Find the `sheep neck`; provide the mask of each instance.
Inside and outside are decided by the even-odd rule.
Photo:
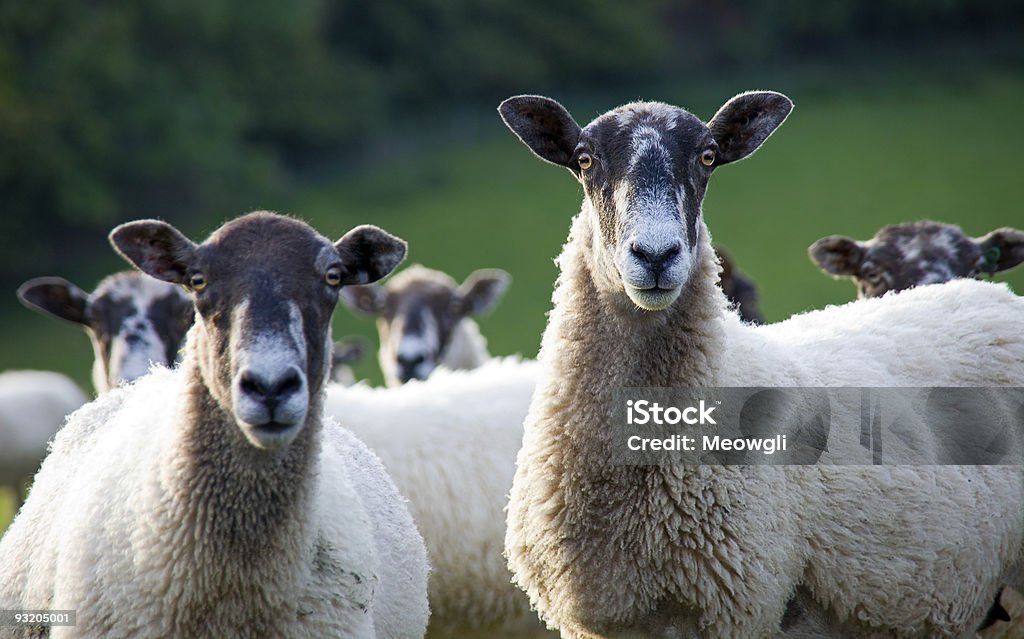
[[[617,624],[642,624],[634,609],[649,606],[650,615],[666,615],[675,624],[695,622],[696,600],[677,600],[656,589],[644,590],[644,575],[658,573],[664,551],[686,555],[697,567],[705,560],[685,549],[702,547],[708,536],[705,511],[686,505],[686,495],[707,490],[728,493],[717,485],[722,477],[703,466],[626,466],[613,464],[612,397],[617,388],[652,386],[700,387],[714,384],[720,377],[718,357],[725,339],[725,298],[716,285],[717,270],[706,228],[699,224],[698,261],[680,298],[663,312],[646,312],[634,308],[602,267],[597,235],[585,205],[558,260],[561,270],[540,355],[544,376],[534,395],[509,506],[509,557],[513,572],[541,609],[558,609],[563,629],[575,627],[582,634],[603,634]],[[651,537],[663,528],[630,526],[642,504],[665,503],[677,541],[671,548]],[[605,580],[615,583],[615,597],[604,597],[600,588],[544,589],[555,571],[563,584],[591,584]],[[628,561],[611,549],[630,548]]]
[[[561,272],[553,298],[554,304],[539,357],[547,372],[536,393],[526,425],[544,441],[561,443],[542,445],[557,458],[558,482],[573,503],[568,521],[583,522],[606,518],[610,493],[622,497],[621,505],[636,503],[661,483],[661,475],[687,471],[664,466],[626,466],[613,464],[613,393],[625,387],[711,387],[718,378],[718,357],[725,341],[722,319],[727,302],[716,284],[718,267],[705,226],[700,223],[698,260],[680,298],[663,312],[640,311],[601,274],[600,253],[595,246],[601,237],[593,231],[586,206],[574,222],[570,237],[558,260]]]
[[[258,450],[248,443],[232,415],[216,401],[203,381],[199,366],[187,357],[182,366],[187,377],[183,415],[177,439],[164,481],[173,510],[167,514],[193,530],[193,551],[197,557],[206,556],[195,565],[239,567],[240,571],[224,570],[223,574],[244,575],[260,566],[300,560],[301,541],[310,527],[307,515],[315,488],[314,465],[319,453],[319,432],[322,401],[319,392],[313,395],[306,424],[295,440],[288,447],[276,452]],[[269,556],[276,557],[272,562],[264,561]]]
[[[721,319],[726,300],[716,284],[718,267],[712,251],[706,227],[699,225],[697,263],[679,299],[668,308],[659,312],[648,312],[636,308],[621,291],[621,284],[611,284],[594,245],[601,240],[592,229],[589,212],[585,209],[575,220],[570,237],[558,261],[562,271],[553,298],[554,304],[540,357],[553,373],[550,378],[551,388],[567,402],[592,404],[595,400],[608,402],[616,388],[653,386],[666,387],[696,387],[713,384],[716,374],[715,353],[720,352],[724,337]],[[601,425],[586,424],[588,437],[608,435],[611,410],[610,404]]]

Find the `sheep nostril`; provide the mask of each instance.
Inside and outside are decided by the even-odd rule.
[[[246,372],[240,377],[239,386],[240,390],[249,395],[258,396],[262,397],[266,395],[266,389],[262,379],[252,373]]]
[[[292,370],[287,373],[284,378],[277,382],[270,390],[268,394],[275,398],[279,399],[290,395],[299,391],[303,385],[300,376],[296,371]]]
[[[677,240],[670,245],[662,254],[659,259],[662,264],[665,264],[677,258],[681,253],[682,248],[681,243]]]
[[[659,250],[655,250],[636,242],[631,243],[630,248],[631,254],[637,259],[645,264],[651,270],[659,272],[663,270],[678,258],[682,251],[682,243],[678,240],[676,240]]]
[[[238,385],[240,392],[266,407],[272,414],[278,406],[302,390],[304,383],[303,377],[293,368],[273,379],[269,379],[253,371],[244,371],[239,378]]]
[[[636,242],[632,242],[630,245],[630,251],[633,256],[639,260],[646,263],[649,262],[649,254],[644,247]]]

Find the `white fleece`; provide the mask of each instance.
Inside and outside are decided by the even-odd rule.
[[[510,583],[511,576],[502,555],[505,530],[504,509],[514,470],[514,460],[522,438],[522,424],[537,380],[537,362],[501,357],[470,371],[436,370],[426,381],[412,381],[399,387],[383,388],[328,386],[326,411],[362,440],[380,457],[402,494],[409,500],[410,509],[425,540],[431,565],[429,597],[432,612],[429,636],[519,636],[541,630],[535,613],[530,612],[528,598]]]
[[[34,474],[46,453],[48,443],[63,424],[67,416],[87,401],[85,394],[74,382],[64,375],[54,372],[26,370],[0,372],[0,484],[16,486],[19,481]]]
[[[539,359],[544,370],[530,409],[509,502],[506,547],[514,578],[544,618],[570,638],[646,636],[743,639],[776,636],[793,595],[820,624],[812,637],[971,637],[1002,584],[1018,582],[1024,534],[1024,474],[1020,466],[692,466],[624,467],[611,465],[609,398],[614,389],[631,386],[1024,386],[1024,301],[1001,285],[967,279],[806,313],[772,326],[744,326],[714,284],[717,272],[706,231],[701,224],[703,259],[685,297],[661,314],[611,315],[586,270],[591,230],[581,214],[559,261],[562,270]]]
[[[181,407],[186,388],[184,370],[159,369],[134,384],[112,390],[77,411],[56,438],[26,504],[0,542],[0,608],[78,610],[76,627],[53,627],[52,637],[186,636],[196,632],[182,627],[186,618],[206,619],[202,634],[211,637],[422,637],[427,621],[425,550],[400,496],[378,460],[362,443],[327,417],[314,463],[310,507],[289,520],[283,535],[267,542],[262,555],[242,557],[220,554],[195,521],[212,514],[194,511],[170,489],[190,461],[167,453],[180,450]],[[0,626],[0,637],[16,637],[20,629]]]

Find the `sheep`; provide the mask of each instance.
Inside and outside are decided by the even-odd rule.
[[[75,609],[77,626],[53,630],[58,636],[422,637],[427,621],[425,549],[404,503],[377,458],[351,434],[323,415],[323,385],[330,366],[330,321],[340,286],[371,282],[387,274],[405,256],[406,243],[373,226],[358,226],[333,244],[304,223],[272,213],[256,211],[227,223],[201,244],[195,244],[170,225],[153,219],[127,223],[114,229],[110,240],[126,259],[150,275],[188,288],[198,312],[181,365],[175,370],[159,369],[130,385],[116,388],[79,410],[58,435],[27,502],[0,543],[0,609]]]
[[[706,124],[682,108],[660,103],[632,103],[604,114],[582,129],[557,101],[537,96],[513,96],[498,107],[505,124],[541,159],[568,169],[583,186],[584,200],[558,261],[560,271],[539,357],[542,371],[528,414],[508,506],[506,550],[514,581],[526,591],[542,618],[568,638],[644,636],[675,637],[857,636],[963,637],[978,628],[1003,581],[1018,581],[1024,529],[1024,479],[1020,466],[810,466],[612,465],[612,393],[625,387],[1024,386],[1024,302],[1002,285],[966,280],[807,313],[773,325],[748,326],[729,310],[716,281],[718,268],[700,206],[713,169],[751,155],[792,111],[792,101],[775,92],[750,92],[733,97]],[[803,617],[819,625],[816,633],[792,627]],[[993,511],[1015,514],[993,519]]]
[[[721,272],[719,276],[719,283],[727,299],[743,320],[749,323],[758,324],[763,323],[763,317],[760,311],[758,289],[751,279],[739,271],[729,253],[720,245],[715,245],[713,249],[721,266]]]
[[[926,220],[885,226],[870,240],[861,242],[849,237],[834,235],[819,239],[808,248],[810,259],[824,272],[836,278],[848,277],[854,280],[859,298],[878,297],[890,291],[894,292],[925,284],[946,282],[956,278],[971,278],[1012,269],[1024,261],[1024,232],[1010,228],[1001,228],[979,238],[971,238],[955,225]]]
[[[0,485],[10,486],[15,496],[15,505],[20,506],[22,502],[21,481],[35,473],[46,453],[48,443],[63,423],[67,415],[87,402],[84,392],[71,379],[59,373],[46,371],[20,370],[0,373]]]
[[[121,383],[132,381],[146,374],[152,364],[173,365],[186,332],[193,322],[194,310],[186,294],[178,287],[133,270],[114,274],[102,280],[92,293],[87,293],[67,280],[57,277],[34,278],[22,284],[17,293],[19,300],[27,307],[44,315],[55,317],[84,327],[92,342],[95,355],[91,378],[96,391],[100,394]]]
[[[392,278],[384,286],[374,285],[344,289],[342,296],[343,303],[356,311],[376,317],[380,340],[379,361],[387,386],[398,386],[412,379],[426,379],[437,366],[458,370],[474,369],[490,359],[485,340],[472,316],[481,316],[491,311],[506,290],[511,278],[506,272],[496,269],[475,270],[460,286],[445,273],[414,264]]]
[[[438,370],[427,379],[392,388],[328,386],[325,409],[378,455],[404,497],[408,498],[412,515],[426,543],[431,569],[428,591],[431,613],[429,637],[471,636],[522,637],[542,630],[525,594],[513,586],[502,554],[505,529],[503,509],[513,476],[515,456],[522,438],[522,425],[537,378],[537,363],[513,358],[493,359],[473,371]]]
[[[365,338],[357,336],[350,336],[334,342],[332,350],[332,364],[329,378],[331,382],[348,386],[356,383],[355,374],[350,366],[364,359],[369,349],[369,342]]]
[[[24,283],[17,291],[18,299],[27,307],[40,313],[84,326],[92,341],[95,354],[92,371],[95,390],[102,393],[117,384],[132,381],[145,374],[152,364],[173,365],[186,331],[192,323],[194,312],[191,302],[180,288],[138,272],[126,271],[106,277],[90,295],[65,279],[54,277],[35,278]],[[26,408],[15,416],[10,410],[0,427],[11,431],[9,437],[17,437],[22,446],[2,449],[0,461],[5,461],[2,482],[18,487],[21,480],[32,475],[45,455],[47,443],[70,412],[86,402],[84,395],[70,380],[56,373],[39,373],[11,385],[8,393],[20,393],[22,398],[15,404]],[[21,505],[21,490],[17,489],[17,506]],[[30,381],[40,383],[34,389]]]
[[[1012,269],[1024,261],[1024,232],[1010,228],[1001,228],[980,238],[972,238],[966,235],[959,226],[928,220],[884,226],[869,241],[860,241],[845,236],[833,235],[819,239],[808,248],[808,256],[823,272],[836,278],[849,277],[854,281],[859,298],[878,297],[890,292],[898,292],[915,286],[946,282],[952,279],[976,277]],[[1010,617],[998,598],[980,628],[984,628],[998,621],[1009,621]]]

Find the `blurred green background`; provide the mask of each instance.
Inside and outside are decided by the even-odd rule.
[[[503,303],[482,324],[493,353],[535,355],[556,272],[553,263],[582,193],[567,172],[537,161],[503,126],[493,109],[501,99],[516,93],[545,93],[562,101],[581,123],[618,104],[640,98],[672,101],[707,119],[723,101],[743,89],[768,88],[786,92],[798,106],[789,120],[754,159],[715,173],[705,205],[708,226],[761,288],[763,310],[770,321],[855,297],[853,285],[823,277],[806,257],[806,246],[822,235],[840,233],[867,239],[883,224],[925,218],[957,223],[976,236],[1002,225],[1024,226],[1020,112],[1024,94],[1024,6],[1011,0],[903,0],[815,2],[592,0],[572,2],[471,0],[242,2],[235,0],[159,0],[137,3],[1,0],[0,5],[0,286],[0,367],[62,370],[88,389],[91,349],[81,330],[34,314],[18,305],[13,290],[28,277],[59,274],[90,290],[102,276],[126,266],[109,250],[105,235],[117,222],[157,216],[200,238],[237,213],[263,208],[295,214],[335,238],[357,223],[374,222],[410,241],[410,259],[463,278],[476,267],[501,267],[515,278]],[[335,337],[357,333],[376,339],[373,322],[341,310],[335,317]],[[381,379],[372,357],[355,369],[360,378]],[[1024,292],[1024,269],[1003,279]]]

